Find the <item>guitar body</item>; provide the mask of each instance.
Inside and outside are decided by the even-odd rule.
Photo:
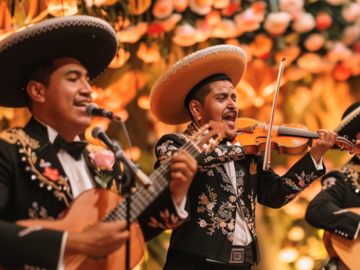
[[[356,270],[360,269],[360,260],[358,256],[359,256],[360,252],[360,236],[353,240],[350,240],[333,233],[331,233],[331,239],[332,245],[334,249],[338,256],[342,261],[349,269]],[[350,208],[346,210],[356,213],[356,214],[360,215],[360,208]]]
[[[21,220],[16,223],[24,227],[40,226],[47,229],[72,232],[81,232],[87,230],[94,224],[100,221],[114,208],[123,200],[121,196],[109,190],[103,189],[91,189],[81,194],[73,203],[66,215],[63,219],[53,221],[49,220]],[[105,258],[99,258],[95,259],[81,254],[67,256],[65,262],[65,270],[126,270],[126,247],[124,244],[121,248]],[[136,221],[130,225],[130,268],[134,267],[141,261],[144,251],[144,239],[139,223]]]

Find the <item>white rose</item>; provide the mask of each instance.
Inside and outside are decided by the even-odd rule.
[[[301,33],[303,33],[307,32],[311,30],[315,27],[316,24],[315,19],[312,14],[308,13],[303,13],[297,20],[292,23],[292,27],[294,31]]]
[[[290,14],[286,12],[279,12],[275,13],[269,13],[266,19],[265,18],[264,28],[269,34],[274,35],[279,35],[285,32],[292,18]]]

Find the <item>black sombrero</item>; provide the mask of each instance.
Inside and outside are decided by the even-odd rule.
[[[0,42],[0,106],[11,107],[26,107],[25,96],[23,91],[25,81],[34,69],[44,62],[61,57],[71,57],[77,59],[89,72],[90,80],[94,79],[104,71],[111,61],[116,53],[118,45],[116,33],[110,25],[104,21],[98,18],[87,16],[72,16],[46,20],[28,27],[21,31],[15,33]]]
[[[360,130],[360,101],[358,101],[351,105],[344,113],[342,117],[342,121],[340,123],[334,130],[334,132],[341,136],[345,136],[346,135],[350,141],[355,140],[356,140],[356,135]]]

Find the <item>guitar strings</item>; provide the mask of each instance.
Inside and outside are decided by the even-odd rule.
[[[169,183],[167,180],[171,174],[169,167],[172,165],[168,162],[160,167],[151,174],[149,178],[151,179],[156,177],[153,182],[153,192],[152,193],[148,190],[144,188],[140,188],[133,194],[133,198],[130,206],[131,214],[130,222],[134,221],[142,212],[158,195],[161,192],[167,187]],[[121,220],[126,216],[126,201],[124,200],[118,204],[108,215],[104,217],[102,221]],[[200,154],[192,142],[190,141],[180,148],[181,149],[185,150],[193,156],[196,154]],[[139,204],[139,200],[143,202],[143,204]]]

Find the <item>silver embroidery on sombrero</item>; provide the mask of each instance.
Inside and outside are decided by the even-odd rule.
[[[31,31],[21,31],[14,34],[3,40],[0,44],[0,53],[11,47],[16,44],[26,39],[28,39],[55,29],[76,26],[84,26],[97,27],[105,30],[111,34],[114,38],[116,40],[116,44],[118,44],[116,32],[114,30],[111,26],[102,20],[97,18],[91,18],[91,20],[86,16],[72,16],[67,20],[63,18],[53,19],[31,26]],[[56,22],[57,19],[60,22]]]
[[[204,58],[209,55],[216,54],[222,52],[233,52],[241,54],[245,58],[245,64],[247,59],[246,55],[242,49],[236,46],[226,45],[217,45],[200,50],[193,53],[176,62],[175,64],[165,71],[155,83],[151,92],[150,100],[152,100],[156,92],[161,85],[172,76],[176,74],[178,70],[180,70],[184,67],[189,65],[193,62],[199,59]]]
[[[340,123],[334,130],[334,132],[338,134],[343,128],[347,125],[356,117],[360,114],[360,107],[358,107],[343,119]]]

